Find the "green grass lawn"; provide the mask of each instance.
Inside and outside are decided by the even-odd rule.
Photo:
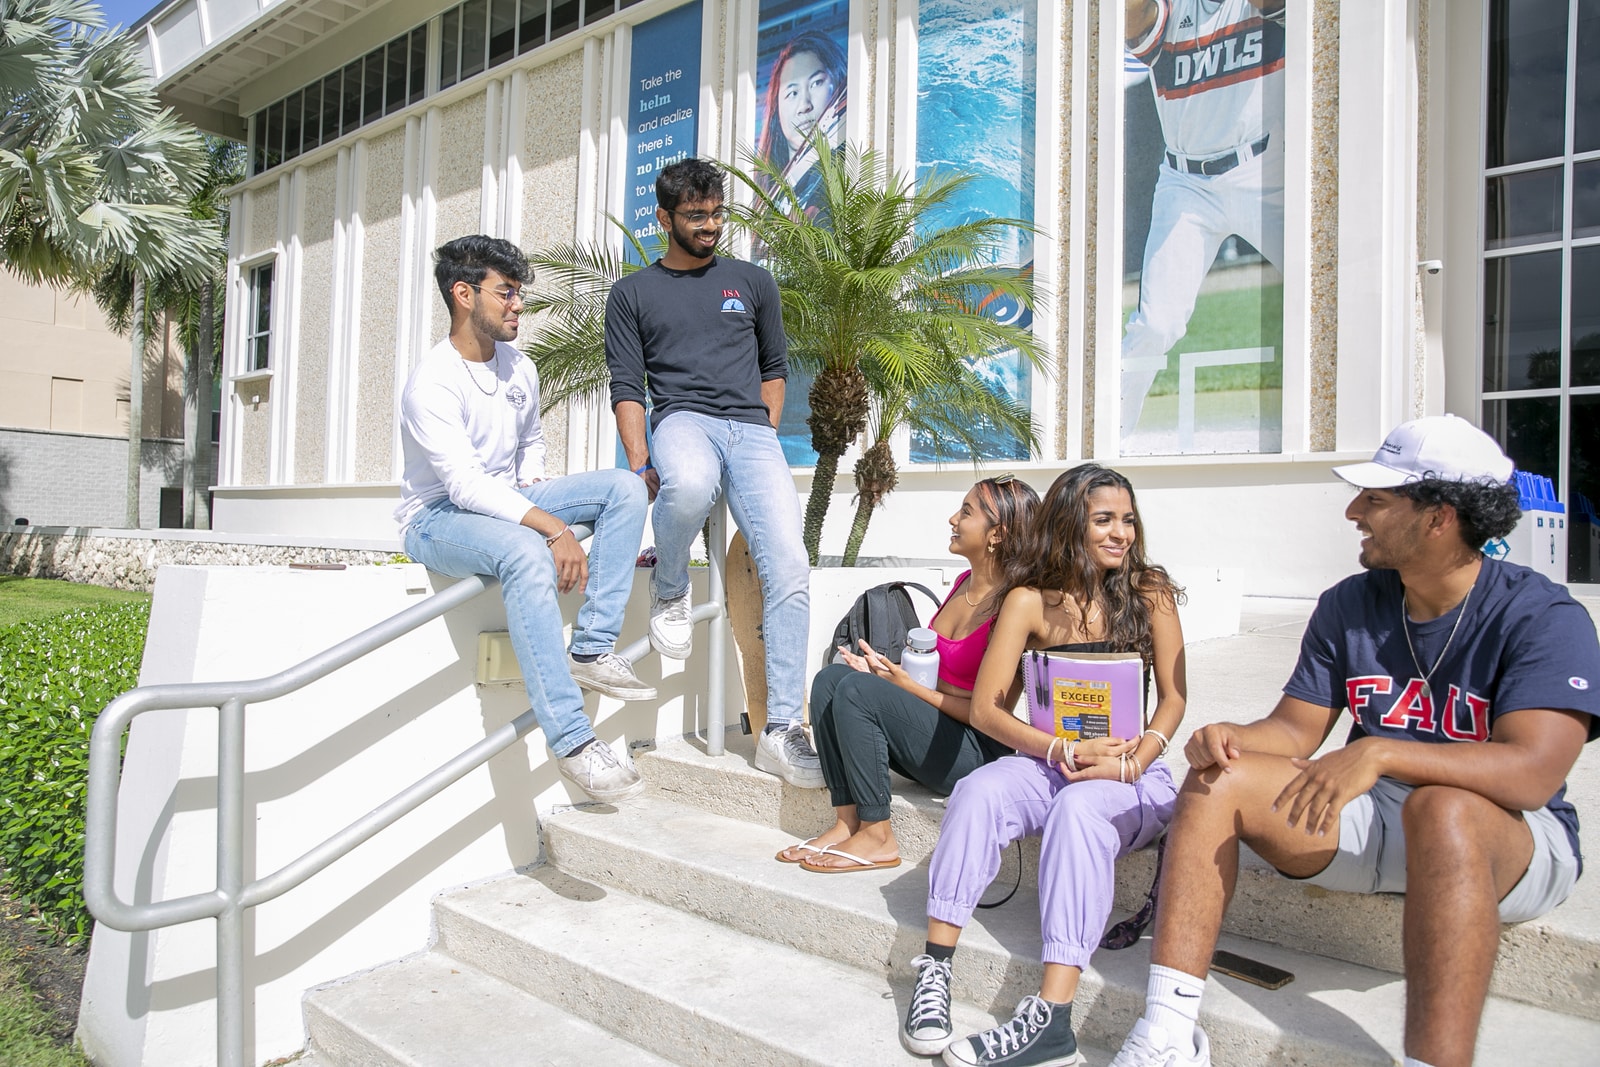
[[[113,589],[64,581],[0,575],[0,627],[44,618],[78,608],[137,601],[148,601],[151,594]]]
[[[10,947],[0,941],[0,1063],[8,1067],[87,1067],[88,1060],[61,1040],[58,1022],[38,1006]]]

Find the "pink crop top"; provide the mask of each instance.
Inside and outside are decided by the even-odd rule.
[[[978,670],[987,647],[995,620],[991,617],[971,633],[961,639],[952,639],[936,633],[936,645],[939,656],[939,678],[953,687],[970,692],[974,687]],[[959,575],[945,603],[949,602],[970,576],[970,570]],[[934,621],[939,616],[936,611]]]

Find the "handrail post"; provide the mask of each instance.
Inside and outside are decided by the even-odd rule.
[[[219,707],[218,734],[217,889],[223,905],[216,919],[217,961],[217,1046],[219,1067],[245,1067],[244,1034],[244,909],[241,902],[244,867],[244,777],[245,729],[244,703],[236,697],[226,701]]]
[[[710,620],[707,672],[707,753],[712,756],[721,756],[725,749],[726,712],[725,667],[730,627],[727,610],[723,610]],[[727,539],[727,509],[725,501],[719,500],[709,516],[708,561],[708,601],[721,607],[726,602],[725,576]]]

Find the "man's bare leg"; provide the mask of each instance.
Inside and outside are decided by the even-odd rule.
[[[1286,785],[1300,773],[1287,757],[1246,752],[1225,771],[1215,768],[1189,773],[1180,792],[1170,828],[1153,937],[1152,963],[1201,978],[1205,977],[1236,882],[1241,840],[1283,873],[1301,878],[1320,872],[1335,855],[1338,835],[1309,836],[1302,826],[1288,827],[1286,813],[1272,812],[1272,804]]]
[[[1405,1045],[1407,1054],[1437,1067],[1471,1067],[1482,1011],[1499,944],[1498,903],[1525,874],[1533,853],[1533,836],[1523,818],[1474,793],[1446,786],[1422,786],[1409,796],[1402,810],[1407,849],[1407,891],[1405,895],[1403,941],[1407,989]]]

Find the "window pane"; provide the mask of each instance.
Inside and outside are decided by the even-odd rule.
[[[303,151],[310,152],[324,142],[321,135],[322,83],[317,80],[303,89],[303,112],[304,118]]]
[[[554,0],[551,18],[550,40],[554,40],[569,33],[578,28],[579,18],[579,0]]]
[[[1571,360],[1571,386],[1600,386],[1600,245],[1572,249],[1570,330]],[[1595,453],[1595,461],[1600,464],[1600,453]]]
[[[337,71],[324,78],[322,86],[321,142],[325,143],[337,139],[341,134],[340,114],[343,90],[342,85],[342,71]]]
[[[345,67],[343,73],[343,91],[341,111],[341,125],[342,133],[348,133],[359,127],[361,120],[362,75],[365,63],[361,60],[356,60]]]
[[[585,5],[584,20],[585,26],[590,25],[609,15],[613,14],[616,10],[616,0],[587,0]]]
[[[1562,155],[1565,143],[1565,119],[1568,0],[1491,0],[1489,20],[1487,167],[1493,167]]]
[[[378,48],[364,56],[362,125],[370,123],[382,115],[382,108],[384,64],[384,49]]]
[[[387,47],[384,114],[390,114],[402,108],[406,101],[406,81],[409,57],[409,43],[407,37],[403,36],[390,41]]]
[[[521,25],[519,29],[519,54],[524,53],[545,43],[546,12],[547,0],[521,0]]]
[[[1566,505],[1568,517],[1569,582],[1600,582],[1600,531],[1582,518],[1578,499],[1580,494],[1600,510],[1600,396],[1588,395],[1571,397]]]
[[[268,167],[265,140],[267,133],[266,121],[268,112],[264,109],[253,116],[253,137],[252,174],[262,173]]]
[[[1574,119],[1575,151],[1580,153],[1600,149],[1600,0],[1580,0],[1578,15],[1577,67],[1575,72],[1576,92]]]
[[[453,8],[445,12],[442,21],[442,38],[440,76],[440,89],[448,88],[458,81],[460,50],[459,43],[460,21],[459,8]]]
[[[1573,165],[1573,235],[1574,239],[1600,236],[1600,160]]]
[[[1536,171],[1490,178],[1486,181],[1486,248],[1493,249],[1562,239],[1562,171],[1559,166]]]
[[[516,7],[517,0],[491,0],[489,31],[489,65],[493,67],[508,61],[516,55],[515,42],[515,34],[517,22]]]
[[[283,114],[283,103],[280,101],[269,106],[265,112],[264,132],[262,139],[264,158],[264,170],[277,165],[282,162]]]
[[[1484,302],[1484,391],[1553,387],[1559,385],[1561,290],[1561,251],[1551,251],[1486,261],[1485,268]]]
[[[1542,475],[1556,482],[1558,473],[1560,397],[1535,397],[1488,401],[1484,402],[1484,430],[1498,441],[1519,470]]]
[[[423,99],[425,93],[427,37],[426,27],[419,27],[410,33],[410,52],[408,66],[408,103],[415,103]]]
[[[461,79],[465,80],[485,70],[487,5],[486,0],[471,0],[462,7]]]
[[[284,159],[292,159],[302,152],[303,120],[302,110],[303,106],[302,93],[296,92],[286,98],[284,104]]]

